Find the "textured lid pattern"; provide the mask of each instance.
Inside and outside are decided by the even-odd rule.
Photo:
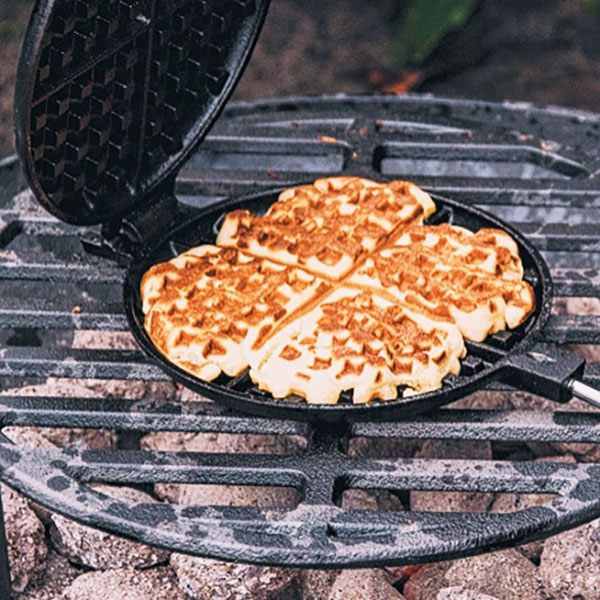
[[[45,207],[65,221],[76,223],[98,223],[124,215],[177,168],[199,140],[205,135],[241,74],[262,25],[269,1],[261,0],[37,0],[26,36],[19,68],[15,102],[15,121],[18,150],[35,194]]]

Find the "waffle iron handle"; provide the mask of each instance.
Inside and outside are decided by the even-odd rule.
[[[508,357],[506,365],[501,378],[506,384],[517,385],[525,390],[561,403],[566,403],[574,396],[583,400],[596,407],[600,407],[600,391],[590,387],[581,381],[585,364],[585,359],[571,352],[551,347],[544,344],[537,344],[527,350]]]
[[[573,396],[583,400],[593,406],[600,408],[600,390],[591,387],[576,379],[572,378],[565,383],[567,388]]]

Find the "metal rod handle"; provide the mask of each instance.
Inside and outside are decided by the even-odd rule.
[[[600,391],[593,388],[575,379],[571,379],[566,382],[566,386],[572,394],[574,396],[585,401],[590,404],[600,409]]]

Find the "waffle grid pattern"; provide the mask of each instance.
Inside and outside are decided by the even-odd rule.
[[[224,2],[209,0],[67,0],[55,3],[40,44],[33,87],[27,144],[30,176],[39,183],[44,202],[66,219],[81,222],[97,221],[123,211],[159,181],[210,124],[210,117],[244,57],[243,46],[248,44],[248,32],[260,12],[256,0],[235,0]]]

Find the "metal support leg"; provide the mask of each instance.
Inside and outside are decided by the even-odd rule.
[[[0,495],[0,600],[9,600],[11,593],[10,568],[8,558],[8,546],[6,536],[4,521],[4,515],[2,507],[2,503],[1,492]]]

